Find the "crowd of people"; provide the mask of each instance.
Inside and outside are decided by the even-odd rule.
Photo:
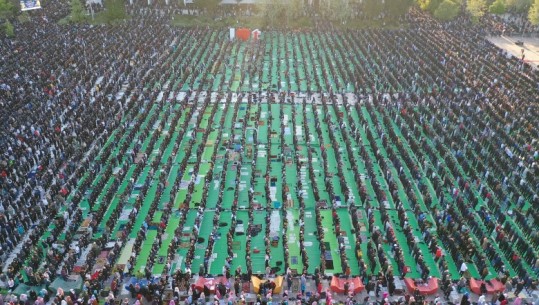
[[[1,166],[2,206],[2,255],[5,283],[12,283],[8,288],[24,282],[33,285],[50,284],[55,277],[69,275],[83,248],[96,249],[87,256],[88,266],[92,264],[107,238],[92,242],[90,233],[81,234],[71,248],[74,236],[84,219],[79,204],[85,200],[92,209],[107,179],[100,179],[93,187],[97,190],[86,197],[85,191],[99,175],[110,178],[114,167],[121,165],[121,158],[130,142],[124,141],[118,151],[112,151],[113,145],[105,144],[111,135],[115,139],[125,138],[142,140],[147,134],[135,135],[130,122],[136,127],[140,125],[143,115],[136,116],[157,94],[143,88],[145,81],[154,80],[160,67],[152,66],[152,55],[166,54],[167,41],[164,37],[173,38],[167,25],[151,21],[127,23],[110,28],[106,26],[92,27],[87,25],[63,27],[55,24],[56,13],[34,14],[32,22],[20,26],[25,30],[18,31],[16,38],[3,38],[2,47],[3,61],[11,64],[2,66],[1,97],[2,107],[2,161]],[[95,231],[108,205],[99,203],[99,207],[90,217],[90,225]],[[116,177],[112,188],[102,194],[101,201],[111,201],[125,170]],[[101,275],[91,280],[108,278],[111,272],[110,267],[103,270]],[[108,221],[107,228],[116,220],[122,205]],[[150,40],[142,36],[143,32],[159,34]],[[61,4],[50,1],[51,11],[59,12],[53,9]],[[63,238],[60,248],[57,242],[59,237]]]
[[[338,169],[330,169],[326,150],[320,152],[324,178],[336,174],[346,199],[357,186],[363,205],[349,205],[355,232],[361,231],[360,210],[366,211],[368,240],[355,239],[356,257],[363,283],[378,296],[382,286],[393,296],[398,276],[405,277],[410,267],[419,272],[422,281],[439,272],[442,290],[448,298],[454,285],[463,289],[471,268],[482,278],[496,278],[516,292],[537,290],[539,271],[539,196],[539,129],[537,100],[538,72],[518,58],[509,57],[480,36],[504,31],[503,27],[466,29],[466,22],[441,25],[414,11],[410,16],[411,30],[338,31],[326,24],[308,34],[317,38],[285,49],[294,63],[287,73],[279,73],[277,85],[266,90],[281,93],[269,103],[285,103],[291,100],[282,88],[301,67],[311,67],[310,58],[320,63],[322,73],[305,68],[307,91],[303,104],[323,87],[329,90],[311,114],[292,112],[291,117],[303,116],[302,134],[309,134],[308,117],[316,122],[313,132],[323,144],[321,123],[328,125],[332,147],[339,147],[338,137],[346,143],[344,150],[335,150]],[[4,64],[0,68],[1,153],[0,158],[0,238],[3,268],[0,279],[11,292],[20,282],[32,286],[49,285],[57,278],[68,279],[78,265],[84,282],[80,294],[58,292],[55,298],[44,292],[21,296],[19,302],[93,303],[104,288],[113,288],[107,300],[111,302],[125,277],[137,275],[136,264],[148,232],[148,228],[165,192],[175,197],[183,175],[179,175],[170,189],[166,180],[174,161],[163,156],[166,147],[173,146],[172,156],[179,154],[177,140],[186,136],[189,119],[179,125],[179,116],[192,117],[194,109],[186,106],[190,95],[204,100],[197,113],[209,112],[211,122],[217,108],[211,106],[210,96],[190,90],[178,108],[172,107],[177,93],[169,80],[174,79],[192,89],[197,81],[208,87],[214,79],[206,75],[240,64],[228,54],[239,42],[228,42],[226,35],[216,41],[213,30],[175,28],[157,19],[153,13],[112,26],[60,25],[55,23],[67,13],[64,4],[51,0],[42,12],[32,13],[30,22],[18,25],[16,38],[1,38],[0,51]],[[208,296],[189,288],[190,271],[200,237],[208,240],[198,275],[207,276],[217,234],[225,184],[221,182],[210,236],[199,236],[211,180],[225,181],[225,171],[215,178],[212,164],[207,176],[184,264],[187,268],[169,279],[164,275],[146,287],[129,287],[133,297],[161,300],[169,282],[180,291],[190,291],[188,301],[194,303]],[[234,302],[242,302],[243,281],[252,275],[252,231],[247,232],[246,268],[232,271],[230,265],[235,254],[232,244],[238,219],[233,216],[227,237],[226,262],[222,272],[230,284],[219,296],[234,295]],[[332,230],[324,231],[320,209],[316,209],[317,237],[322,242],[327,234],[337,235],[343,276],[350,276],[350,258],[346,253],[337,206],[332,201],[323,208],[332,210]],[[262,43],[251,45],[244,59],[243,77],[262,79],[264,56],[278,46]],[[359,103],[343,101],[349,111],[359,113],[366,107],[372,118],[330,117],[327,110],[337,104],[337,93],[345,91],[352,84]],[[142,276],[150,279],[170,216],[175,212],[171,203],[164,206],[158,233]],[[322,299],[320,284],[326,267],[322,264],[313,277],[317,291],[307,298],[304,272],[296,276],[303,299],[312,304]],[[342,170],[347,156],[359,155],[372,182],[369,186],[359,178],[360,159],[348,158],[357,185],[347,184]],[[200,142],[191,137],[186,154],[198,156],[192,172],[198,172],[204,146],[211,130],[207,128]],[[137,231],[125,273],[114,268],[132,230]],[[136,188],[140,190],[120,236],[112,236],[123,208],[130,204],[130,195]],[[298,174],[306,166],[311,182],[319,179],[312,163],[314,151],[309,148],[306,164],[293,154]],[[304,227],[300,226],[300,251],[304,271],[311,267]],[[179,246],[184,225],[178,227],[165,259],[169,268]],[[275,273],[269,266],[271,245],[269,224],[264,233],[266,278]],[[147,179],[139,187],[132,178],[125,189],[120,187],[134,163],[133,178],[148,169]],[[184,224],[195,183],[193,179],[179,211],[180,223]],[[330,178],[324,179],[325,191],[312,183],[314,198],[318,203],[321,191],[337,197]],[[197,44],[212,47],[219,42],[219,50],[197,58]],[[102,249],[114,241],[103,266],[95,268]],[[235,123],[240,103],[230,103],[232,93],[220,92],[233,109]],[[302,181],[288,181],[283,166],[283,184],[303,190]],[[247,95],[249,104],[261,101],[262,90]],[[134,228],[144,206],[149,206],[140,230]],[[304,222],[304,197],[298,196],[300,215],[298,225]],[[283,237],[285,271],[290,260],[285,233]],[[244,154],[236,154],[238,185]],[[177,172],[184,173],[189,160],[184,157]],[[269,127],[273,120],[284,121],[284,113],[267,119]],[[145,147],[156,147],[159,153],[150,157]],[[272,210],[268,195],[266,204],[258,208]],[[320,255],[326,253],[326,244],[320,242]],[[284,127],[281,123],[280,143],[284,143]],[[162,129],[171,131],[158,142]],[[421,296],[417,295],[407,303],[420,302]],[[262,295],[259,302],[268,303],[270,297]],[[105,218],[113,200],[119,201]],[[406,256],[412,257],[413,266],[406,265]],[[270,161],[263,176],[270,177]],[[196,116],[195,127],[201,123],[202,115]],[[255,207],[248,208],[251,223]],[[233,215],[238,208],[237,200],[232,205]],[[97,239],[93,234],[101,230],[105,232]],[[268,38],[282,33],[269,31]],[[427,261],[433,258],[438,271]],[[450,266],[462,272],[457,277]],[[367,242],[367,253],[360,249]],[[271,193],[266,180],[266,194]],[[290,38],[296,33],[283,33]]]

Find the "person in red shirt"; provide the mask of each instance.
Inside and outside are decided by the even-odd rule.
[[[500,294],[499,299],[498,297],[498,301],[500,301],[500,305],[508,305],[508,301],[505,296],[504,294]]]
[[[62,196],[65,196],[63,197],[67,196],[68,192],[68,191],[65,187],[63,188],[62,188],[60,192]]]
[[[117,291],[116,291],[118,287],[116,279],[113,279],[112,283],[111,281],[111,285],[110,290],[114,293],[116,294]]]
[[[442,251],[441,248],[438,247],[435,254],[436,260],[436,262],[438,262],[442,255]]]

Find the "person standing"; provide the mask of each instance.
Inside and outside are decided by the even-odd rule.
[[[268,279],[269,279],[269,278],[271,274],[271,269],[269,265],[267,267],[266,265],[265,272],[265,278]]]
[[[238,296],[240,295],[240,280],[238,279],[236,279],[234,283],[234,285],[235,295]]]
[[[292,276],[291,269],[289,268],[287,268],[286,276],[284,277],[286,277],[286,281],[288,290],[292,291],[292,283],[293,285]]]
[[[471,305],[470,301],[469,300],[469,296],[467,292],[466,294],[464,294],[460,302],[460,305]]]
[[[486,298],[484,294],[482,294],[479,298],[477,302],[477,305],[484,305],[488,304],[486,302]]]
[[[466,262],[462,262],[460,269],[460,275],[463,276],[466,272],[468,269],[467,264],[466,266]]]
[[[305,273],[303,274],[302,275],[300,279],[300,284],[301,294],[304,295],[305,295],[306,285],[306,278]]]
[[[524,280],[520,279],[517,284],[516,287],[516,289],[514,293],[515,296],[518,297],[519,293],[523,290],[524,286]]]

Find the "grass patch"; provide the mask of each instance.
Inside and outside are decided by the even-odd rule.
[[[201,26],[213,28],[232,27],[237,28],[244,27],[252,29],[267,29],[269,24],[266,18],[259,16],[245,16],[221,18],[214,19],[210,17],[206,16],[178,15],[174,15],[173,20],[171,20],[171,24],[175,26],[188,27],[194,27]],[[290,20],[290,22],[279,22],[271,28],[286,29],[294,29],[311,28],[314,24],[311,18],[307,17],[301,17]]]
[[[107,13],[108,12],[103,11],[95,14],[93,20],[90,15],[86,16],[85,20],[84,20],[79,23],[87,23],[92,25],[115,24],[121,23],[125,20],[129,19],[131,17],[127,16],[124,18],[119,19],[111,18],[110,17]],[[71,15],[69,15],[57,21],[59,25],[68,25],[73,23],[71,20]]]
[[[72,21],[73,17],[72,13],[58,21],[58,24],[63,25],[74,23],[87,23],[93,25],[100,25],[107,24],[112,25],[122,23],[126,20],[130,20],[131,16],[127,15],[125,11],[125,7],[122,1],[118,0],[105,0],[105,9],[101,11],[94,14],[94,18],[84,10],[84,11],[76,20],[78,21]]]
[[[62,25],[66,25],[70,23],[69,20],[70,20],[70,16],[69,15],[61,19],[57,22],[57,24]]]
[[[272,28],[279,29],[287,29],[291,30],[306,29],[313,28],[314,26],[314,22],[312,18],[307,16],[302,16],[300,17],[294,17],[287,20],[285,19],[287,18],[282,19],[278,19],[274,25],[273,24]]]
[[[28,13],[26,12],[22,12],[18,17],[17,15],[18,22],[22,24],[22,23],[26,23],[26,22],[30,21],[30,17]]]
[[[231,27],[240,27],[259,28],[263,27],[263,20],[258,17],[254,16],[243,16],[235,18],[234,17],[220,18],[213,19],[213,18],[206,16],[180,15],[174,15],[172,21],[171,19],[171,24],[175,26],[190,27],[207,26],[212,28]]]
[[[231,17],[224,20],[224,22],[230,27],[243,27],[255,29],[256,28],[265,28],[266,24],[264,19],[257,16],[240,16],[242,17],[234,18]]]
[[[205,16],[180,15],[177,14],[172,17],[171,24],[176,26],[191,27],[202,26],[209,25],[207,26],[211,26],[216,22]]]
[[[266,30],[269,28],[283,30],[312,29],[315,23],[312,17],[304,16],[297,18],[290,18],[288,22],[284,19],[280,19],[272,27],[267,18],[263,16],[245,16],[221,18],[214,19],[207,16],[179,15],[175,15],[171,21],[171,25],[185,27],[201,27],[201,26],[213,28],[233,27],[236,28],[244,27],[252,29],[259,28],[257,29]],[[398,29],[407,28],[408,24],[403,24],[396,20],[391,19],[379,20],[370,20],[372,19],[363,20],[355,18],[349,20],[344,24],[338,21],[331,21],[334,26],[340,29],[346,30],[361,29]]]
[[[379,20],[381,19],[373,20],[369,19],[367,20],[363,20],[356,18],[349,20],[343,24],[342,22],[336,21],[332,22],[335,27],[346,30],[351,29],[349,30],[360,29],[390,29],[390,30],[407,28],[409,25],[400,23],[396,20],[385,19]]]
[[[93,20],[90,15],[87,19],[88,23],[93,25],[112,24],[118,24],[130,19],[130,16],[127,15],[123,18],[112,18],[106,13],[108,12],[104,11],[95,14]]]

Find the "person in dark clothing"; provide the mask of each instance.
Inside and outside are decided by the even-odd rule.
[[[471,303],[469,299],[469,295],[467,294],[468,293],[464,294],[460,302],[460,305],[471,305]]]
[[[517,282],[516,287],[514,294],[516,296],[518,296],[521,291],[523,290],[524,286],[524,280],[521,279]]]

